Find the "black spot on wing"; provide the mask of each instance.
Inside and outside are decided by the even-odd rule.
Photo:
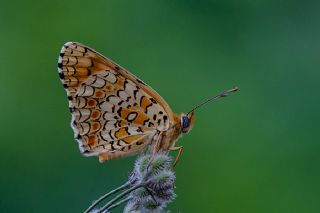
[[[149,122],[150,119],[148,119],[144,121],[143,123],[144,127],[148,121]]]
[[[83,154],[87,154],[92,153],[88,150],[85,150],[81,153]]]
[[[117,150],[114,148],[114,143],[113,145],[114,141],[111,141],[110,143],[111,147],[111,151]]]
[[[114,140],[114,136],[113,138],[112,133],[110,129],[108,133],[111,139]]]
[[[140,106],[142,106],[142,102],[144,98],[145,98],[147,97],[143,95],[143,97],[142,95],[139,102]]]
[[[134,99],[138,98],[136,97],[137,93],[139,90],[140,89],[138,89],[137,89],[133,91]]]
[[[125,91],[123,90],[118,90],[117,92],[117,96],[120,97],[120,92]]]
[[[92,77],[94,77],[94,78],[93,82],[89,85],[94,85],[98,79],[98,76],[96,75]],[[104,85],[103,84],[103,86],[104,86]]]
[[[145,111],[146,114],[148,112],[148,108],[152,106],[152,103],[150,103],[150,104],[146,106]]]
[[[141,84],[146,85],[144,82],[139,79],[136,79],[138,83],[139,82]]]
[[[167,115],[163,116],[164,123],[166,123],[166,120],[169,118],[166,116]]]
[[[127,127],[125,127],[125,130],[128,135],[132,135],[131,134],[128,130],[130,129]]]
[[[126,102],[130,102],[128,101],[133,97],[129,96],[128,96],[126,100]]]
[[[124,81],[124,90],[126,90],[126,85],[129,83],[127,79]]]
[[[117,114],[121,117],[121,115],[122,107],[121,107],[117,110]]]
[[[142,145],[144,143],[142,141],[138,141],[137,143],[136,141],[136,145]]]
[[[115,95],[111,95],[107,97],[106,100],[108,102],[110,102],[110,98],[113,97],[117,97]]]
[[[153,98],[150,98],[150,101],[155,104],[158,102]]]

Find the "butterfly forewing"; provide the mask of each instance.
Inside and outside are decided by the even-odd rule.
[[[69,107],[72,114],[72,127],[82,153],[86,155],[98,155],[105,160],[123,156],[143,149],[147,144],[151,143],[155,135],[159,132],[167,130],[173,117],[173,113],[165,101],[150,87],[130,73],[110,60],[93,50],[81,44],[77,43],[67,42],[63,47],[61,51],[58,64],[59,76],[67,92],[69,103]]]

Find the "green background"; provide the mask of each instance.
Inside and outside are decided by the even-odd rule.
[[[57,62],[60,49],[66,41],[79,41],[106,55],[138,76],[160,93],[175,112],[187,111],[203,99],[236,85],[240,87],[239,92],[196,111],[195,129],[178,141],[178,145],[184,145],[184,153],[176,170],[178,198],[167,208],[174,212],[260,213],[287,212],[320,212],[320,143],[319,136],[320,118],[319,73],[320,37],[320,1],[276,0],[213,1],[169,0],[147,0],[125,1],[121,0],[95,1],[13,1],[1,1],[0,14],[0,99],[1,103],[0,118],[1,143],[0,154],[0,212],[81,212],[97,197],[126,181],[128,173],[132,168],[135,156],[102,164],[95,157],[87,158],[81,156],[71,130],[66,96],[57,74]]]

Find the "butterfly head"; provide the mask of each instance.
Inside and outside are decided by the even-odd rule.
[[[194,113],[193,111],[190,113],[186,114],[182,113],[180,117],[181,123],[181,129],[183,133],[187,133],[193,128],[194,124]]]

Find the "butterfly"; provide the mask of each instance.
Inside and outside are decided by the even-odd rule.
[[[207,100],[192,110],[188,113],[175,114],[163,98],[153,89],[141,80],[125,69],[106,57],[94,50],[82,44],[75,42],[67,42],[62,48],[59,56],[58,65],[58,71],[60,79],[67,93],[69,107],[72,117],[71,125],[74,132],[74,136],[78,143],[81,153],[86,156],[98,156],[101,163],[107,161],[143,151],[148,146],[152,146],[153,153],[165,151],[177,150],[178,154],[175,163],[175,165],[182,152],[183,147],[174,145],[180,136],[189,132],[194,127],[194,110],[206,103],[217,98],[227,96],[229,93],[238,90],[234,88]]]

